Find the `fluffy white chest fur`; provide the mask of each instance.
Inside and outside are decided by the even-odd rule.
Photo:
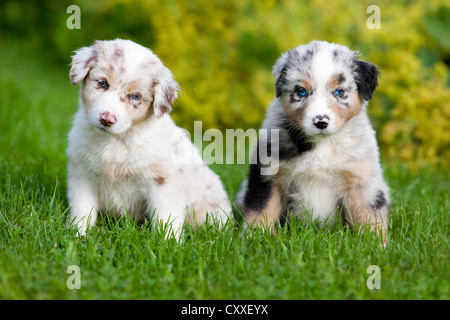
[[[74,195],[82,194],[78,197],[72,196],[72,213],[78,208],[86,208],[94,220],[93,211],[104,211],[118,215],[130,214],[140,220],[158,218],[175,226],[178,233],[184,221],[201,224],[205,222],[207,211],[224,224],[231,209],[219,178],[202,161],[198,152],[180,129],[173,122],[168,115],[136,128],[125,137],[120,137],[99,131],[88,124],[82,111],[76,115],[73,127],[69,134],[69,147],[67,152],[70,160],[68,185]],[[172,148],[167,148],[167,143],[173,143]],[[179,158],[182,156],[189,156],[189,158]]]
[[[69,134],[69,143],[68,154],[70,159],[69,174],[82,175],[89,180],[95,189],[98,200],[98,206],[100,210],[107,210],[122,216],[125,212],[136,216],[139,220],[143,220],[146,203],[146,194],[149,194],[151,185],[148,180],[157,178],[157,168],[167,172],[161,165],[167,161],[161,161],[166,155],[166,150],[160,147],[165,143],[159,130],[166,120],[158,121],[155,126],[146,126],[137,132],[125,138],[112,135],[94,128],[87,123],[84,113],[81,109],[76,116],[73,127]]]
[[[298,157],[280,162],[280,170],[287,173],[282,175],[282,179],[286,186],[286,193],[288,200],[290,212],[306,221],[310,219],[322,222],[326,221],[330,223],[334,223],[336,216],[336,204],[344,197],[342,172],[350,172],[355,171],[363,173],[370,179],[371,174],[376,179],[378,162],[367,161],[378,157],[378,150],[375,138],[375,131],[369,126],[364,124],[369,122],[367,116],[363,112],[348,123],[347,127],[336,134],[326,138],[321,138],[317,140],[314,148]],[[369,183],[363,188],[369,199],[377,193],[377,184]],[[356,131],[357,127],[365,129]]]

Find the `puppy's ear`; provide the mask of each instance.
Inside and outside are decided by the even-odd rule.
[[[71,69],[69,74],[71,81],[72,85],[75,85],[82,81],[93,67],[96,62],[98,53],[97,48],[97,42],[89,47],[85,47],[78,49],[72,57]]]
[[[283,54],[282,55],[277,61],[273,68],[272,74],[273,74],[275,81],[275,91],[276,97],[277,97],[281,96],[283,87],[285,85],[286,79],[285,80],[287,70],[289,66],[290,57],[294,54],[294,50],[289,50],[289,51]]]
[[[292,49],[285,53],[277,60],[277,62],[274,67],[272,72],[275,80],[275,93],[277,98],[283,94],[284,87],[287,83],[287,78],[286,80],[288,70],[294,68],[298,65],[300,60],[299,57],[299,53],[296,49]],[[312,55],[312,50],[311,53]]]
[[[355,71],[356,75],[355,79],[359,90],[365,100],[368,101],[372,98],[372,95],[376,88],[378,83],[378,79],[379,71],[377,66],[371,63],[359,60],[355,60],[356,66]]]
[[[173,78],[173,76],[169,69],[164,67],[164,70],[154,83],[153,92],[153,111],[157,118],[162,116],[162,115],[170,113],[173,103],[178,96],[179,86],[177,82]]]

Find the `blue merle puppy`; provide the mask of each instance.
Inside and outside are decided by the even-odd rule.
[[[388,212],[390,205],[389,189],[383,179],[376,137],[366,112],[367,105],[377,85],[378,69],[374,64],[357,59],[358,53],[344,46],[323,41],[314,41],[284,53],[278,60],[273,69],[276,96],[269,106],[262,129],[278,129],[278,139],[260,139],[258,146],[262,143],[268,143],[279,155],[278,169],[275,174],[265,175],[261,173],[263,165],[258,156],[258,148],[253,156],[254,162],[249,168],[249,174],[238,197],[239,206],[243,212],[247,224],[257,226],[268,225],[271,229],[279,219],[284,220],[289,214],[307,221],[311,218],[321,224],[335,221],[337,216],[352,227],[367,226],[379,236],[385,245],[388,225]]]

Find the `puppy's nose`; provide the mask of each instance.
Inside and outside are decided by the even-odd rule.
[[[317,115],[313,120],[313,125],[319,129],[324,129],[328,126],[330,119],[328,115]]]
[[[106,127],[109,127],[116,123],[117,120],[115,116],[110,114],[109,112],[104,112],[100,114],[100,120],[99,118],[100,123]]]

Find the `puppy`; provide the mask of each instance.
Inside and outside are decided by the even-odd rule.
[[[366,111],[367,104],[377,86],[378,70],[375,65],[357,59],[358,53],[341,45],[315,41],[302,45],[282,55],[274,66],[273,73],[275,80],[275,97],[270,105],[262,129],[278,130],[278,139],[271,139],[272,135],[259,141],[259,145],[266,144],[279,153],[278,171],[271,175],[261,175],[262,166],[256,151],[253,156],[254,164],[250,164],[248,178],[238,197],[239,205],[247,223],[260,226],[267,225],[272,228],[277,220],[291,214],[306,221],[315,220],[321,224],[335,221],[335,216],[341,216],[351,227],[369,225],[385,242],[388,225],[388,211],[390,204],[389,189],[383,179],[375,133],[370,124]]]
[[[168,114],[180,88],[171,73],[152,51],[131,41],[118,39],[111,41],[96,41],[92,46],[79,49],[72,58],[70,77],[72,85],[81,84],[79,107],[68,140],[68,196],[70,207],[70,222],[76,224],[80,235],[84,235],[89,226],[94,225],[99,211],[120,215],[129,214],[141,221],[147,219],[154,223],[161,222],[170,226],[167,236],[180,237],[184,222],[201,225],[207,220],[207,214],[223,226],[231,209],[229,201],[218,176],[205,165],[198,152],[184,133],[182,129],[176,126]],[[190,155],[189,161],[179,161],[186,154]]]

